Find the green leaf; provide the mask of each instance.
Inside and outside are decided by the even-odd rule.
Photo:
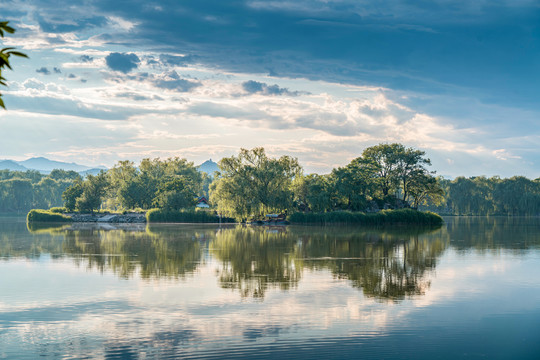
[[[10,51],[9,54],[12,55],[20,57],[28,58],[29,57],[25,54],[17,51]]]

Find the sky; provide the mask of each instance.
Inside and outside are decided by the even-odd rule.
[[[30,59],[12,58],[13,71],[4,72],[10,87],[1,89],[8,111],[0,111],[0,159],[24,160],[36,156],[93,166],[113,166],[117,161],[180,156],[196,164],[237,154],[240,148],[264,147],[270,156],[296,156],[307,173],[329,173],[332,168],[346,165],[371,145],[396,142],[425,151],[436,174],[451,178],[462,176],[540,177],[540,4],[537,0],[319,0],[271,1],[211,0],[187,1],[115,0],[1,0],[0,19],[9,21],[18,32],[3,39],[3,46],[13,46],[29,55]]]

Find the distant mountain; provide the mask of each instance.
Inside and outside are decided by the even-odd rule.
[[[107,168],[102,166],[97,167],[93,167],[72,163],[50,160],[43,157],[36,157],[21,161],[15,161],[7,159],[5,160],[0,160],[0,170],[6,169],[12,171],[19,171],[36,170],[44,174],[48,174],[55,169],[62,169],[68,171],[72,170],[77,172],[84,176],[88,174],[92,174],[94,175],[98,173],[102,170],[107,170]]]
[[[20,171],[27,171],[28,169],[14,161],[10,160],[1,160],[0,163],[0,170]]]
[[[204,172],[208,174],[209,176],[213,176],[213,175],[215,171],[219,171],[219,168],[217,163],[212,161],[212,159],[209,159],[197,167],[200,172]]]
[[[38,157],[34,158],[31,158],[24,161],[18,163],[29,169],[33,169],[45,172],[49,172],[55,169],[62,169],[67,171],[72,170],[77,172],[82,171],[89,170],[90,167],[73,163],[69,163],[51,160],[43,157]]]

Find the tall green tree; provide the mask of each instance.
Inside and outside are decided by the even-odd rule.
[[[437,178],[435,178],[426,174],[421,173],[412,178],[408,185],[409,193],[412,199],[412,207],[416,209],[422,204],[432,204],[439,207],[444,201],[444,191]]]
[[[401,191],[401,198],[404,202],[409,200],[410,184],[420,182],[414,178],[419,177],[420,179],[429,174],[425,166],[431,165],[430,159],[424,157],[426,152],[412,148],[406,148],[404,145],[397,143],[391,144],[380,144],[365,149],[362,154],[361,161],[371,167],[376,174],[375,178],[382,196],[385,197],[392,193],[398,194]]]
[[[331,180],[333,184],[335,193],[334,197],[336,201],[335,205],[341,208],[356,211],[365,209],[367,205],[367,201],[374,196],[375,188],[379,182],[378,175],[378,169],[370,159],[365,159],[361,157],[352,160],[349,164],[344,167],[340,167],[332,170],[331,176]]]
[[[310,210],[316,212],[324,212],[332,210],[334,207],[334,187],[329,176],[327,175],[310,174],[308,175],[296,177],[293,182],[293,189],[295,202],[297,208],[303,211]]]
[[[251,150],[241,149],[239,155],[223,159],[219,162],[220,172],[218,177],[212,185],[210,193],[210,200],[217,205],[219,211],[241,219],[246,219],[250,216],[260,217],[269,212],[282,212],[292,208],[293,200],[292,183],[294,179],[302,174],[302,169],[295,157],[283,156],[278,159],[267,157],[264,148],[260,147]]]
[[[106,173],[102,171],[97,176],[88,175],[86,180],[82,183],[82,193],[76,200],[76,209],[82,212],[89,211],[93,213],[94,210],[98,210],[101,206],[102,201],[106,194],[109,184],[109,180]]]
[[[160,183],[156,196],[154,200],[154,205],[160,208],[168,210],[178,210],[194,206],[197,194],[194,190],[194,187],[186,176],[180,175],[171,176]]]
[[[138,171],[133,162],[127,160],[125,161],[120,161],[112,168],[107,171],[110,183],[110,196],[114,201],[112,205],[115,206],[121,206],[125,208],[130,208],[138,206],[139,190],[136,179]]]

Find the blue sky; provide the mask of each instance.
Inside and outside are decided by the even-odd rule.
[[[4,97],[9,110],[0,113],[0,157],[21,160],[33,156],[92,165],[113,165],[117,160],[180,156],[197,163],[237,153],[240,147],[264,146],[273,157],[286,154],[298,157],[307,172],[325,173],[360,155],[364,148],[382,142],[398,142],[427,151],[438,174],[454,177],[461,175],[540,176],[540,2],[527,0],[337,1],[298,0],[294,1],[114,1],[20,0],[0,2],[0,14],[19,30],[3,43],[24,50],[32,59],[14,59],[15,71],[5,73],[11,84]]]

